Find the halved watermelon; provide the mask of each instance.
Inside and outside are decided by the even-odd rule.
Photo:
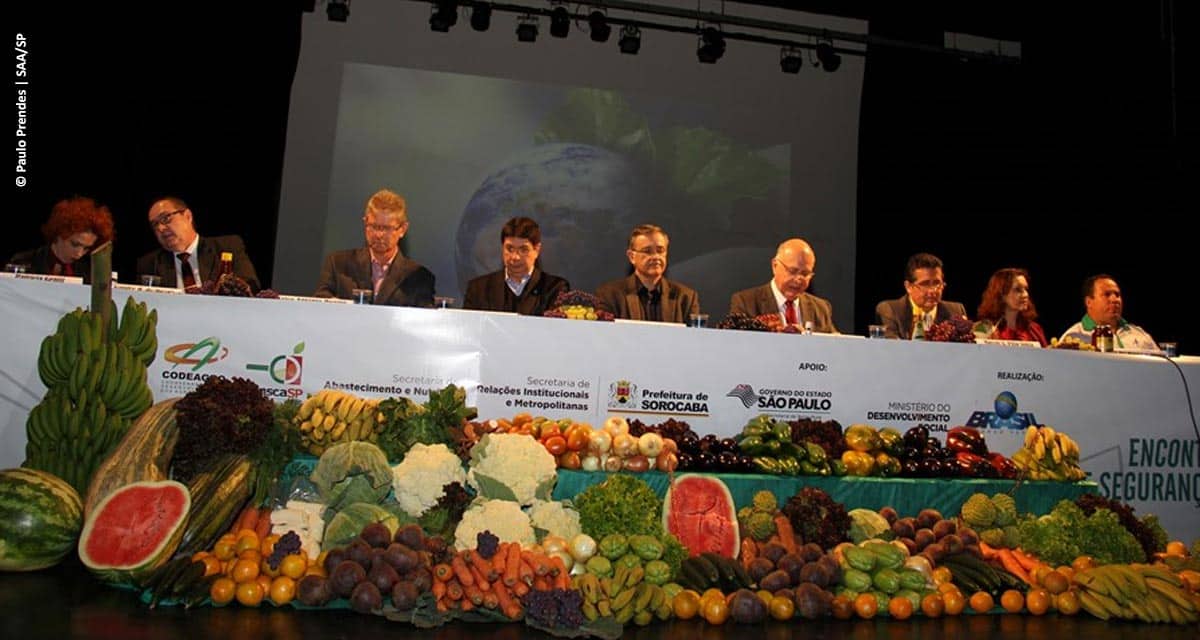
[[[83,520],[81,498],[74,488],[62,479],[48,472],[25,468],[0,470],[0,571],[30,571],[55,565],[75,546]]]
[[[165,563],[178,547],[190,507],[190,494],[186,485],[173,481],[138,482],[123,486],[105,497],[87,517],[79,542],[78,551],[82,562],[102,580],[124,584],[137,583],[141,577]]]
[[[709,551],[728,557],[736,558],[740,550],[740,540],[735,503],[726,485],[719,478],[693,474],[686,474],[677,477],[666,493],[663,506],[663,527],[678,538],[692,556]]]

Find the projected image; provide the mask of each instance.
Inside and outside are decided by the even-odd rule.
[[[459,297],[469,279],[501,268],[499,230],[510,217],[524,214],[538,221],[543,233],[542,268],[569,280],[573,288],[588,290],[630,272],[624,253],[631,227],[645,222],[663,226],[672,239],[668,276],[699,290],[703,307],[722,317],[732,291],[760,284],[769,278],[768,257],[791,223],[788,211],[790,145],[754,134],[756,126],[712,106],[594,89],[562,87],[462,75],[364,65],[346,65],[339,115],[326,249],[361,245],[361,227],[349,222],[349,215],[360,215],[364,197],[383,185],[401,192],[409,201],[410,229],[404,252],[435,271],[438,294]]]

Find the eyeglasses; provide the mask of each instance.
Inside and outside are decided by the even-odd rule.
[[[398,232],[402,227],[398,225],[387,225],[365,224],[365,228],[367,231],[381,234],[390,234]]]
[[[789,277],[797,278],[810,279],[815,275],[814,271],[791,267],[787,266],[777,260],[776,263],[787,273]]]
[[[946,286],[946,282],[942,281],[924,281],[913,283],[913,286],[925,291],[943,290]]]
[[[186,211],[186,208],[164,213],[149,222],[151,228],[156,229],[160,227],[166,227],[170,225],[174,217]]]
[[[665,246],[651,246],[638,249],[630,249],[635,253],[641,254],[645,256],[662,255],[666,255],[669,249]]]
[[[508,254],[514,254],[522,256],[527,256],[532,253],[535,249],[534,245],[523,245],[517,246],[505,244],[501,246],[503,251]]]

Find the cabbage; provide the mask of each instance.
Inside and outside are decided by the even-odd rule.
[[[375,504],[367,503],[355,503],[349,505],[343,510],[334,515],[326,527],[322,543],[322,549],[329,549],[346,546],[355,538],[359,536],[362,531],[367,525],[378,522],[384,524],[392,534],[403,524],[407,524],[411,519],[401,522],[396,513]]]
[[[380,502],[391,492],[393,475],[385,455],[378,447],[369,442],[352,441],[331,446],[319,459],[310,479],[317,488],[324,503],[333,510],[341,510],[342,506],[358,502]]]
[[[891,529],[886,519],[874,510],[859,508],[848,512],[851,522],[849,533],[850,540],[856,544],[871,539],[879,539],[888,540],[892,538]]]

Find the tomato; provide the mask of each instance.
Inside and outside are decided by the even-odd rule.
[[[971,608],[974,612],[981,613],[986,613],[991,611],[995,605],[993,597],[988,592],[980,591],[973,594],[968,601]]]
[[[729,608],[724,598],[712,598],[701,603],[701,616],[710,624],[717,625],[721,625],[727,620],[729,612]]]
[[[834,598],[832,602],[832,613],[835,618],[843,620],[850,619],[855,613],[855,604],[851,599],[843,595],[839,595]]]
[[[540,428],[536,434],[538,438],[544,442],[550,438],[555,437],[562,437],[562,432],[561,428],[557,423],[551,422],[546,422],[541,424]],[[566,442],[565,438],[563,438],[563,447],[565,451]]]
[[[941,616],[945,610],[945,606],[942,594],[931,593],[926,595],[922,598],[920,607],[923,614],[931,618],[937,618]]]
[[[269,596],[272,603],[278,606],[286,605],[294,599],[296,591],[296,582],[292,578],[285,576],[281,576],[274,579],[271,583],[269,591]]]
[[[960,614],[964,611],[966,604],[966,599],[960,591],[956,590],[951,590],[941,594],[944,606],[944,614],[951,616],[956,616]]]
[[[904,620],[909,618],[913,614],[914,608],[911,600],[905,597],[899,596],[891,598],[888,604],[888,612],[890,616],[898,620]]]
[[[240,559],[235,562],[231,576],[236,583],[241,584],[255,580],[259,576],[260,570],[260,562],[248,559]]]
[[[551,455],[557,456],[563,454],[567,449],[567,443],[565,438],[561,435],[555,434],[542,440],[544,446]]]
[[[870,593],[862,593],[857,596],[854,602],[855,611],[859,617],[866,619],[873,618],[876,614],[878,610],[878,601],[874,595]]]
[[[231,579],[227,577],[222,577],[215,580],[210,587],[210,597],[213,603],[219,605],[227,604],[234,599],[237,587],[236,583]]]
[[[690,619],[696,616],[700,609],[701,603],[701,599],[700,594],[693,590],[687,589],[678,593],[672,600],[672,609],[675,617],[684,620]]]
[[[1025,599],[1025,605],[1031,614],[1038,616],[1045,614],[1050,608],[1052,601],[1052,597],[1049,592],[1043,589],[1032,589],[1027,595]]]
[[[772,596],[768,607],[770,614],[774,619],[784,621],[790,620],[794,616],[795,610],[795,604],[792,598],[784,596]]]
[[[264,596],[264,591],[261,585],[256,581],[251,581],[237,585],[236,592],[236,598],[238,602],[246,606],[257,607],[261,602]]]
[[[586,449],[590,440],[590,429],[585,425],[577,425],[569,430],[566,439],[568,449],[572,451],[580,451]]]

